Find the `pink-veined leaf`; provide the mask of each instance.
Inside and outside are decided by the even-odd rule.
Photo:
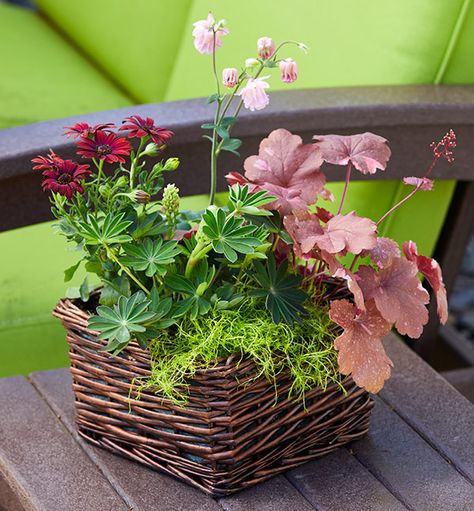
[[[344,136],[332,134],[328,135],[315,135],[312,139],[318,140],[317,144],[321,150],[322,157],[326,162],[338,165],[346,165],[350,162],[358,170],[364,174],[374,174],[378,169],[385,170],[387,162],[390,157],[391,153],[390,149],[386,143],[387,139],[369,132],[348,136]]]
[[[411,185],[424,191],[430,191],[432,190],[434,185],[434,181],[430,179],[425,177],[421,178],[417,177],[404,177],[403,179],[403,183],[407,185]]]
[[[324,187],[326,181],[324,174],[319,170],[323,161],[319,151],[315,144],[303,144],[301,137],[292,134],[284,129],[277,129],[260,143],[259,154],[247,158],[244,163],[245,173],[246,178],[278,199],[272,203],[268,204],[265,208],[278,210],[282,216],[288,215],[292,210],[305,210],[309,205],[314,204],[319,196],[332,201],[332,196]]]
[[[333,254],[342,252],[346,250],[354,254],[358,254],[363,250],[368,250],[373,248],[376,244],[376,224],[370,219],[356,216],[353,211],[346,215],[337,215],[330,219],[323,228],[324,232],[316,238],[316,242],[319,248]]]
[[[359,277],[341,265],[333,274],[334,277],[343,279],[347,282],[347,286],[349,290],[352,294],[354,298],[354,302],[356,306],[359,311],[365,311],[366,307],[363,293],[358,283]]]
[[[425,304],[429,303],[429,295],[423,287],[417,276],[417,268],[415,263],[400,257],[392,259],[388,265],[377,272],[372,267],[362,266],[358,269],[359,283],[366,300],[374,299],[377,307],[384,319],[395,326],[401,335],[407,335],[412,338],[418,338],[421,334],[424,326],[428,320],[428,312]]]
[[[329,315],[332,320],[345,330],[335,341],[335,348],[339,351],[338,360],[339,369],[342,374],[351,375],[356,384],[370,392],[377,393],[384,386],[384,381],[390,377],[392,362],[388,357],[382,343],[382,339],[390,330],[390,325],[380,314],[373,301],[369,301],[364,312],[357,311],[356,307],[347,300],[339,300],[331,302]]]
[[[372,261],[380,268],[382,268],[390,264],[390,263],[393,258],[400,257],[400,250],[398,244],[393,240],[389,238],[383,237],[378,237],[376,241],[375,247],[370,250],[361,252],[361,257],[365,257],[368,255],[370,255]]]
[[[416,264],[418,269],[425,277],[434,291],[437,303],[437,312],[441,323],[446,324],[448,317],[448,306],[446,289],[443,280],[441,268],[437,261],[426,256],[418,255],[416,244],[412,241],[408,241],[403,244],[403,249],[405,256]]]
[[[284,221],[284,225],[288,233],[294,242],[293,248],[294,252],[297,257],[304,257],[311,253],[316,243],[316,237],[321,235],[323,232],[319,218],[315,215],[306,210],[296,210],[290,215],[285,216]]]

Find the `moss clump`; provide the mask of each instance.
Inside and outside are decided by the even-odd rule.
[[[309,315],[305,317],[302,323],[291,326],[285,323],[275,324],[266,310],[249,300],[236,309],[220,311],[216,310],[194,320],[185,317],[171,330],[156,340],[151,341],[149,348],[152,361],[151,376],[146,379],[135,380],[135,384],[139,391],[146,389],[155,389],[165,397],[177,403],[186,403],[186,381],[193,376],[198,369],[212,366],[218,358],[236,353],[241,355],[242,359],[251,359],[255,362],[258,372],[257,377],[264,375],[270,382],[274,382],[277,375],[283,371],[289,371],[293,380],[291,393],[303,398],[306,391],[317,386],[325,389],[330,382],[340,382],[337,367],[337,353],[334,347],[334,335],[327,309],[309,307]]]

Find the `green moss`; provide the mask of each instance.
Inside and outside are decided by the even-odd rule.
[[[237,309],[220,311],[216,310],[195,320],[183,318],[172,331],[150,343],[152,363],[152,372],[151,377],[134,381],[139,390],[152,389],[177,403],[186,403],[186,382],[200,368],[214,366],[217,358],[236,353],[243,359],[253,359],[258,369],[258,376],[264,375],[270,382],[274,382],[277,375],[283,371],[289,371],[293,380],[291,394],[304,398],[304,392],[317,386],[325,389],[330,382],[340,382],[337,367],[337,353],[334,347],[335,335],[332,331],[327,309],[312,307],[302,323],[291,326],[283,323],[275,324],[266,310],[249,300]]]

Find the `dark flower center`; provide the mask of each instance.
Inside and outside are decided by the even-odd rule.
[[[112,151],[112,149],[110,145],[103,144],[105,145],[101,145],[97,146],[97,154],[100,155],[106,155],[111,153]]]
[[[63,185],[68,184],[73,180],[71,174],[66,173],[62,173],[57,179],[57,181],[58,183]]]

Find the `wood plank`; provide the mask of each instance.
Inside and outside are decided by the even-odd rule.
[[[402,511],[407,509],[401,502],[394,497],[380,481],[375,477],[352,455],[345,449],[341,448],[333,453],[302,466],[288,473],[287,477],[314,507],[320,511]]]
[[[387,336],[386,343],[387,352],[394,364],[393,376],[387,382],[380,395],[383,400],[396,410],[396,412],[444,456],[454,464],[456,468],[474,484],[474,406],[442,377],[405,345],[395,334]]]
[[[133,511],[189,511],[190,509],[198,511],[221,511],[222,509],[212,498],[208,497],[198,490],[168,476],[152,470],[93,446],[84,441],[77,433],[74,420],[74,399],[71,387],[71,377],[68,369],[62,369],[35,373],[30,376],[31,380],[43,397],[58,415],[65,426],[93,461],[97,464],[114,487],[123,497]]]
[[[474,403],[474,367],[470,367],[466,368],[448,371],[441,373],[444,378],[472,403]]]
[[[19,501],[13,508],[9,507],[7,511],[26,510],[53,511],[57,510],[78,511],[90,510],[111,511],[125,511],[129,508],[96,466],[87,456],[66,430],[31,384],[23,376],[0,380],[0,408],[3,412],[0,416],[0,470],[5,484],[14,491]],[[5,505],[2,501],[0,495],[0,504]]]
[[[453,467],[399,416],[377,397],[369,431],[366,438],[353,444],[353,449],[356,456],[389,490],[411,510],[422,511],[442,510],[447,511],[472,511],[474,500],[474,486]]]
[[[264,483],[245,490],[233,496],[221,499],[219,501],[225,511],[314,511],[315,508],[301,495],[285,477],[281,476],[277,476],[269,480]]]

